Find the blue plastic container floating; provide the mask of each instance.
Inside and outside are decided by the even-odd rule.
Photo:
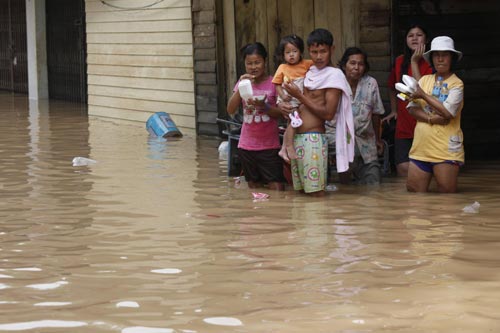
[[[170,137],[182,137],[182,133],[178,129],[173,121],[170,117],[168,113],[164,112],[157,112],[149,117],[146,123],[146,128],[151,135],[165,138]]]

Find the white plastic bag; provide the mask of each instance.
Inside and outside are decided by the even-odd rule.
[[[465,206],[462,210],[466,213],[478,213],[480,205],[480,203],[476,201],[473,204]]]
[[[72,164],[74,166],[84,166],[91,165],[97,163],[97,161],[88,158],[82,157],[75,157],[74,159],[73,157]]]
[[[219,159],[223,160],[227,160],[228,158],[228,154],[229,148],[228,141],[224,141],[222,142],[221,142],[218,148],[219,155]]]

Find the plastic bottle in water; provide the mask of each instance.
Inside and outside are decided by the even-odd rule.
[[[432,91],[432,95],[437,98],[439,98],[441,92],[441,88],[443,83],[443,78],[440,76],[438,76],[436,80]]]
[[[439,98],[440,101],[443,102],[447,99],[449,92],[448,85],[447,83],[443,83],[440,93]]]

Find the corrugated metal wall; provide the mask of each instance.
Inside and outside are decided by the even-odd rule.
[[[153,113],[161,111],[168,112],[179,128],[195,129],[195,112],[191,4],[189,0],[166,0],[162,1],[148,0],[110,0],[106,1],[86,0],[87,53],[88,75],[88,106],[89,114],[115,118],[144,121]]]

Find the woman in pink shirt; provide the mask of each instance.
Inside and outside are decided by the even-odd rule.
[[[243,105],[243,123],[238,146],[238,151],[244,175],[249,187],[254,188],[266,183],[270,189],[279,190],[284,190],[283,162],[278,153],[281,146],[279,136],[278,119],[282,116],[276,105],[277,94],[275,86],[272,82],[272,77],[266,73],[266,65],[267,51],[261,43],[257,42],[244,46],[241,50],[242,56],[244,60],[246,73],[242,75],[233,90],[233,94],[228,102],[227,109],[228,114],[232,115],[237,112],[239,106]],[[238,89],[240,82],[245,79],[251,80],[252,84],[253,96],[265,96],[264,100],[253,98],[246,100],[242,99]]]

